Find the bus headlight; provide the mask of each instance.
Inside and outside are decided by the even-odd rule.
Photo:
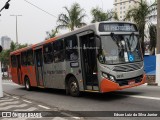
[[[114,77],[110,75],[109,79],[114,82],[115,82],[115,81]]]
[[[108,79],[109,78],[107,74],[103,72],[102,71],[102,76]]]
[[[115,79],[115,77],[106,73],[102,72],[102,76],[107,79],[112,80],[110,81],[116,82]]]

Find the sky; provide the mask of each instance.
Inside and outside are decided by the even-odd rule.
[[[85,13],[87,14],[86,20],[85,18],[84,21],[89,24],[92,19],[92,18],[90,14],[91,9],[98,6],[102,8],[106,11],[113,8],[113,0],[26,0],[31,3],[32,3],[42,9],[52,14],[53,15],[49,15],[33,6],[23,0],[11,0],[10,3],[10,8],[7,10],[4,9],[1,13],[0,20],[0,38],[3,36],[7,36],[11,38],[15,43],[16,41],[16,17],[10,16],[13,15],[23,15],[18,17],[18,42],[22,44],[26,43],[30,44],[34,44],[40,42],[44,40],[46,36],[46,31],[50,31],[56,27],[57,25],[57,16],[61,13],[65,12],[64,6],[66,6],[69,8],[72,4],[76,2],[80,4],[81,8],[85,9]],[[0,0],[0,9],[1,9],[7,0]],[[66,30],[60,30],[60,35],[68,31]]]
[[[42,41],[46,38],[46,31],[50,31],[56,27],[57,25],[57,18],[59,14],[64,13],[65,13],[65,9],[62,7],[67,6],[69,9],[72,4],[76,2],[80,4],[81,8],[85,9],[85,14],[86,12],[87,16],[84,22],[89,23],[92,19],[92,17],[90,13],[91,9],[98,6],[102,8],[105,11],[112,9],[114,0],[11,0],[10,3],[10,8],[7,10],[4,9],[1,13],[0,20],[0,38],[3,36],[7,36],[11,38],[15,43],[16,41],[16,18],[10,15],[23,15],[18,17],[18,42],[22,44],[26,43],[29,44],[33,44],[38,43]],[[40,10],[28,3],[29,2],[48,12],[53,15],[50,15]],[[0,0],[0,9],[2,8],[7,0]],[[63,34],[67,32],[67,30],[60,30],[59,34]],[[151,1],[153,0],[148,0]]]

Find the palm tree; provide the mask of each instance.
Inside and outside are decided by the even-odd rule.
[[[50,38],[52,38],[56,36],[58,32],[58,30],[57,29],[53,30],[52,28],[51,32],[49,31],[46,32],[47,35],[46,40]]]
[[[145,32],[144,33],[146,23],[149,22],[148,16],[149,17],[156,9],[156,7],[157,3],[155,2],[150,5],[145,1],[144,0],[140,0],[142,1],[138,2],[138,6],[134,6],[136,7],[130,9],[127,13],[126,15],[126,19],[133,20],[137,25],[140,33],[141,43],[142,51],[144,55],[145,48],[144,44],[144,40]]]
[[[155,54],[155,50],[157,41],[157,30],[156,25],[150,25],[149,29],[150,41],[149,48],[151,52],[152,56],[153,55]]]
[[[103,21],[107,21],[113,19],[118,20],[118,17],[116,12],[112,11],[110,11],[104,12],[101,8],[97,7],[95,9],[94,7],[91,11],[92,16],[93,18],[92,23]]]
[[[69,10],[67,7],[64,7],[67,13],[67,14],[62,13],[62,14],[59,15],[57,22],[59,22],[59,26],[58,24],[57,29],[65,29],[67,28],[71,30],[72,32],[75,28],[79,28],[87,24],[83,22],[83,20],[86,16],[85,12],[84,14],[84,9],[81,9],[80,5],[78,3],[74,3]]]

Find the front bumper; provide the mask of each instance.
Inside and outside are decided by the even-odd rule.
[[[146,75],[144,74],[142,78],[141,82],[135,83],[134,84],[121,86],[117,83],[112,81],[105,78],[101,81],[100,86],[100,91],[101,93],[114,91],[119,90],[120,90],[133,87],[141,85],[146,83]],[[130,79],[133,80],[135,79]]]

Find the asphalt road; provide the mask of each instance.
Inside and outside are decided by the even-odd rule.
[[[10,82],[3,82],[3,86],[4,92],[9,94],[18,96],[43,103],[51,107],[55,107],[59,109],[59,110],[80,111],[160,111],[160,87],[156,86],[149,86],[143,85],[138,87],[127,89],[120,91],[112,92],[104,94],[90,93],[83,93],[81,97],[73,97],[65,95],[65,91],[61,90],[49,89],[44,89],[36,88],[31,91],[26,91],[23,86],[16,85]],[[127,119],[125,120],[132,119],[136,119],[134,118],[128,118],[117,117],[113,118],[109,118],[114,120]],[[140,120],[145,119],[149,119],[147,120],[154,119],[152,118],[145,118],[141,117],[139,118],[135,118]],[[98,118],[93,118],[96,119],[107,119],[102,117]],[[91,119],[88,117],[86,117],[86,119]],[[154,118],[155,119],[159,120],[157,119],[159,118]]]

